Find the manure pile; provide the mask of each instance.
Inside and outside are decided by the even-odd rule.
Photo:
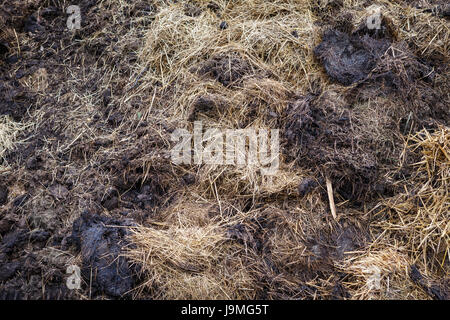
[[[0,299],[312,299],[450,299],[450,133],[449,6],[446,1],[280,0],[226,0],[154,1],[95,0],[0,0]],[[259,165],[219,164],[213,161],[195,161],[195,152],[187,151],[194,161],[173,161],[174,133],[196,131],[200,123],[204,131],[265,130],[279,136],[276,173],[267,176]],[[68,5],[80,7],[81,29],[68,30]]]

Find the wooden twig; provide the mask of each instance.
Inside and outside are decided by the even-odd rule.
[[[327,187],[328,196],[330,207],[331,212],[334,219],[337,220],[337,217],[335,204],[334,200],[332,184],[330,179],[327,175],[326,179],[326,183]]]

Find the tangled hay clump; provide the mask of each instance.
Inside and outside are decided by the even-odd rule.
[[[135,290],[138,295],[148,290],[155,299],[251,299],[255,297],[254,288],[255,283],[239,256],[240,249],[230,239],[226,232],[226,225],[232,222],[215,218],[215,222],[207,221],[211,206],[198,204],[181,204],[183,205],[168,208],[166,223],[157,223],[149,228],[140,227],[133,229],[131,239],[136,248],[129,251],[127,255],[132,261],[141,265],[146,280]]]

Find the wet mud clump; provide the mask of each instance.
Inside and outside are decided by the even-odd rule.
[[[385,39],[376,39],[366,34],[362,35],[351,35],[335,30],[329,30],[324,33],[322,42],[314,49],[314,53],[323,64],[327,74],[334,80],[344,85],[349,85],[367,78],[371,71],[376,65],[378,60],[390,46],[390,42]]]
[[[51,235],[48,231],[36,229],[30,232],[24,229],[19,228],[4,235],[0,244],[0,299],[14,300],[17,299],[67,299],[73,296],[73,292],[66,287],[64,270],[67,260],[62,254],[58,257],[52,256],[52,252],[44,248],[49,241]],[[45,287],[41,286],[45,283]]]
[[[412,53],[405,41],[396,41],[397,37],[395,28],[389,19],[382,17],[380,29],[369,29],[364,23],[355,30],[346,32],[330,29],[324,32],[322,41],[314,50],[314,56],[322,63],[327,74],[331,79],[345,86],[357,83],[356,91],[363,89],[377,92],[381,90],[385,93],[394,93],[398,91],[404,99],[413,94],[420,94],[416,92],[424,85],[429,85],[433,83],[436,73],[431,64]]]
[[[128,244],[124,239],[128,232],[127,227],[133,226],[133,221],[129,219],[117,220],[97,215],[92,215],[86,211],[73,224],[72,234],[68,242],[74,244],[81,250],[82,260],[82,273],[83,277],[87,283],[91,282],[92,288],[101,293],[115,297],[120,297],[124,295],[133,288],[134,281],[131,267],[125,257],[121,256],[122,249]]]

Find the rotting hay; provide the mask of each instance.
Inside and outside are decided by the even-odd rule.
[[[448,19],[430,6],[419,8],[417,2],[380,0],[374,3],[382,8],[381,29],[376,31],[366,28],[367,17],[372,14],[365,1],[330,0],[247,0],[132,1],[113,0],[81,2],[84,22],[82,29],[71,33],[64,29],[66,16],[63,8],[45,8],[50,1],[36,0],[29,4],[11,0],[11,15],[0,10],[0,26],[5,19],[8,31],[0,36],[0,69],[2,73],[0,112],[0,155],[3,159],[0,185],[0,250],[6,264],[45,256],[49,245],[69,255],[61,263],[81,263],[81,255],[67,238],[80,212],[101,216],[107,221],[133,220],[129,246],[122,254],[134,266],[136,284],[131,297],[141,299],[438,299],[448,297],[449,259],[448,147],[449,131]],[[259,167],[204,164],[173,164],[170,159],[171,135],[178,127],[191,131],[196,121],[202,121],[204,128],[233,129],[279,129],[281,141],[280,165],[276,176],[263,177]],[[0,288],[0,297],[15,296],[30,273],[47,291],[37,285],[24,297],[74,297],[57,278],[65,269],[50,267],[44,263],[11,274]],[[362,54],[364,60],[350,76],[326,65],[334,58],[345,58],[346,51]],[[108,298],[108,292],[91,292],[86,276],[76,298]],[[28,230],[46,240],[28,241]],[[336,216],[330,211],[329,200],[334,197]],[[333,38],[345,39],[345,48],[333,42]],[[41,279],[35,270],[44,271]]]
[[[366,252],[362,252],[348,259],[340,266],[342,270],[350,275],[343,284],[349,291],[353,299],[365,300],[394,299],[426,299],[429,297],[413,284],[409,279],[408,275],[409,263],[404,248],[394,245],[385,244],[382,249],[372,248]]]
[[[387,234],[401,242],[408,250],[409,255],[413,258],[413,262],[423,266],[425,274],[431,273],[449,276],[448,271],[450,247],[450,161],[450,129],[446,127],[441,127],[433,133],[423,130],[411,137],[409,148],[421,154],[421,161],[414,164],[415,171],[410,178],[401,183],[403,191],[397,195],[384,201],[385,209],[376,214],[384,217],[375,225],[386,231]]]

